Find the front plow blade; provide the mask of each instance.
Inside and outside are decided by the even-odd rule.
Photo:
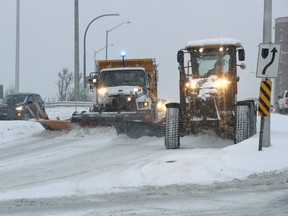
[[[143,136],[155,136],[160,137],[164,136],[163,124],[160,122],[156,123],[152,122],[146,122],[145,113],[138,113],[102,113],[101,114],[95,113],[89,113],[73,114],[72,119],[71,118],[72,123],[78,123],[81,127],[89,126],[93,127],[102,126],[112,126],[116,128],[117,134],[125,134],[132,138],[139,138]]]
[[[58,131],[67,130],[72,130],[78,124],[73,123],[69,120],[49,120],[39,119],[41,120],[36,120],[47,130],[54,130]]]

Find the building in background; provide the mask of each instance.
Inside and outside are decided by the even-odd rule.
[[[0,85],[0,100],[3,99],[4,94],[3,91],[3,85]]]
[[[278,76],[275,80],[274,85],[274,98],[276,103],[278,100],[278,96],[282,94],[284,90],[288,90],[288,17],[282,17],[280,18],[275,19],[275,43],[281,45],[281,49],[279,67]]]

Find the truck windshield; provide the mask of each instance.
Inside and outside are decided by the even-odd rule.
[[[231,57],[229,53],[221,52],[213,50],[210,50],[207,52],[198,53],[198,54],[196,62],[198,67],[197,66],[197,70],[194,70],[193,73],[201,76],[220,75],[227,74],[229,71],[229,65],[230,59]]]
[[[109,70],[105,71],[100,72],[100,79],[99,84],[104,87],[123,86],[144,86],[146,85],[145,78],[145,72],[142,70]]]

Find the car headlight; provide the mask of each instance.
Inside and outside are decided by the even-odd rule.
[[[99,95],[103,97],[104,96],[107,94],[107,88],[99,88],[98,91],[97,91]]]
[[[15,108],[17,110],[15,111],[21,112],[23,110],[23,106],[19,106]]]
[[[221,89],[225,89],[229,87],[227,86],[229,86],[231,82],[229,80],[225,79],[219,79],[215,81],[214,81],[213,85],[214,87],[219,89],[219,88]]]

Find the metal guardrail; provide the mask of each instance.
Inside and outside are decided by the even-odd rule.
[[[88,107],[92,106],[92,102],[75,101],[61,101],[59,102],[47,102],[45,103],[45,107],[64,107],[62,106],[67,107]]]

